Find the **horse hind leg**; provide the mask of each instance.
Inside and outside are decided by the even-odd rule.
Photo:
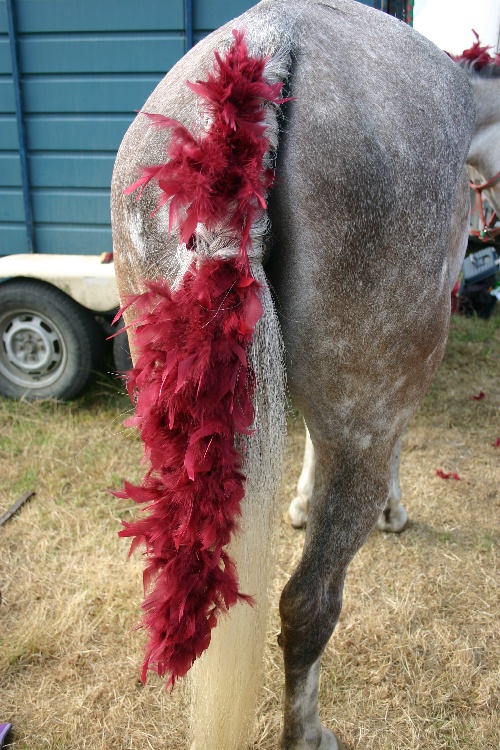
[[[343,745],[329,729],[321,726],[318,714],[318,692],[321,661],[321,656],[312,664],[301,688],[300,702],[296,703],[294,708],[295,714],[303,728],[303,743],[291,746],[298,748],[318,748],[318,750],[343,750]],[[283,734],[283,747],[287,749],[286,738],[290,731]]]
[[[399,480],[401,447],[403,435],[398,440],[395,446],[392,457],[391,466],[391,473],[388,497],[386,505],[377,522],[377,528],[382,531],[387,532],[400,533],[405,530],[408,520],[408,516],[405,508],[401,503],[401,489]]]
[[[317,446],[316,481],[310,507],[303,556],[299,565],[284,589],[280,601],[281,628],[280,641],[284,656],[286,686],[282,750],[336,750],[338,743],[333,734],[322,727],[318,715],[318,687],[321,656],[338,620],[341,611],[344,580],[349,563],[368,537],[386,501],[390,455],[382,446],[366,451],[350,444],[341,451],[334,451],[325,444]]]
[[[314,487],[316,464],[314,447],[306,424],[306,433],[304,457],[302,470],[297,485],[297,495],[292,501],[289,507],[289,516],[292,527],[299,529],[306,527],[309,512],[310,502]],[[401,491],[399,479],[402,435],[395,445],[391,463],[391,477],[386,505],[377,522],[377,529],[387,532],[400,533],[406,528],[408,520],[407,512],[401,502]]]

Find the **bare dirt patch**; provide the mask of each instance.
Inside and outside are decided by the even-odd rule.
[[[412,522],[400,537],[374,532],[349,569],[341,619],[325,655],[320,694],[321,719],[340,735],[350,749],[498,750],[500,743],[500,449],[492,445],[500,435],[500,317],[488,321],[455,319],[444,364],[405,436],[401,474],[404,501]],[[37,493],[0,532],[0,720],[14,724],[9,747],[18,750],[186,749],[188,712],[186,689],[180,687],[171,696],[153,676],[144,688],[138,680],[144,634],[132,629],[138,618],[141,593],[141,556],[127,560],[127,544],[116,537],[121,521],[136,510],[105,490],[141,476],[141,446],[134,435],[120,426],[129,402],[106,380],[74,404],[0,402],[0,515],[27,489]],[[299,417],[290,420],[290,437],[283,492],[283,514],[264,679],[258,711],[255,749],[277,748],[280,727],[283,678],[280,651],[276,643],[278,594],[300,557],[304,534],[290,528],[284,518],[299,475],[304,431]],[[436,468],[459,474],[460,481],[435,477]],[[483,390],[485,399],[472,399]]]

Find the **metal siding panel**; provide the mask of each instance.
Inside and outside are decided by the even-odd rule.
[[[0,115],[0,145],[3,151],[17,151],[19,143],[18,140],[18,135],[15,116],[11,115]]]
[[[173,33],[160,35],[101,35],[90,38],[84,38],[80,35],[72,37],[42,36],[25,38],[20,41],[20,56],[23,75],[42,74],[129,73],[137,74],[144,73],[162,74],[171,68],[184,53],[184,36]],[[0,46],[0,65],[2,51]]]
[[[0,187],[21,187],[22,183],[21,176],[20,159],[17,153],[10,154],[4,152],[0,154]]]
[[[56,224],[62,222],[69,224],[88,224],[92,226],[102,225],[109,226],[110,222],[110,197],[108,191],[66,191],[35,189],[32,196],[35,221],[40,224]]]
[[[0,33],[4,33],[7,34],[8,32],[7,11],[6,8],[6,0],[0,0]]]
[[[26,122],[28,147],[33,151],[59,151],[63,149],[71,151],[116,151],[127,129],[133,120],[135,114],[129,115],[96,115],[80,116],[58,115],[51,116],[37,115],[29,116]]]
[[[231,20],[237,17],[250,8],[257,4],[256,0],[224,0],[211,0],[209,3],[204,0],[194,0],[194,27],[197,32],[204,31],[211,31],[221,26]]]
[[[11,75],[12,71],[11,57],[10,52],[10,46],[8,37],[4,36],[0,36],[0,75]]]
[[[103,252],[112,251],[112,245],[111,228],[99,227],[95,228],[70,225],[38,225],[35,230],[37,252],[52,254],[84,254],[97,255]]]
[[[15,108],[14,89],[12,79],[11,77],[8,78],[0,79],[0,113],[5,114],[15,114]]]
[[[120,0],[106,0],[102,2],[75,0],[16,0],[19,33],[33,33],[115,31],[153,31],[183,28],[183,0]]]
[[[0,221],[5,222],[17,222],[21,223],[25,221],[25,216],[22,189],[10,190],[0,189]]]
[[[89,155],[68,154],[64,153],[44,154],[35,153],[30,155],[29,162],[30,167],[31,183],[33,187],[78,188],[109,188],[110,184],[115,157],[115,153],[107,154]]]
[[[0,228],[0,255],[16,254],[29,252],[27,239],[26,228],[24,224],[3,224]]]
[[[163,76],[144,76],[110,77],[103,75],[94,77],[42,78],[31,78],[23,82],[23,91],[26,113],[103,113],[107,112],[130,113],[140,108]]]

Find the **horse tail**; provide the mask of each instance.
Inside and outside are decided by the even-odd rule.
[[[213,630],[210,646],[194,664],[191,673],[191,725],[195,750],[233,750],[243,748],[250,739],[261,676],[269,608],[268,593],[272,573],[275,532],[278,527],[277,498],[285,429],[285,408],[283,354],[279,325],[261,265],[253,269],[256,278],[262,281],[264,314],[258,324],[252,345],[251,358],[258,385],[255,401],[256,411],[256,433],[246,440],[245,466],[246,486],[239,532],[229,546],[229,553],[236,565],[240,590],[252,594],[254,606],[250,607],[244,602],[237,603],[226,616],[220,617],[217,627]]]
[[[269,608],[269,588],[272,578],[276,534],[278,527],[278,494],[286,429],[286,409],[284,352],[280,327],[262,263],[265,234],[270,230],[265,215],[252,229],[251,273],[260,284],[263,314],[255,328],[248,358],[255,375],[254,407],[255,411],[254,433],[246,438],[244,448],[245,495],[239,532],[229,546],[229,554],[236,564],[240,590],[251,594],[254,600],[253,608],[240,601],[213,629],[210,647],[191,669],[191,726],[194,750],[234,750],[246,747],[251,738],[259,687],[261,683]],[[273,83],[284,80],[289,72],[289,50],[282,50],[268,60],[264,72],[265,79]],[[278,112],[276,107],[266,107],[267,136],[273,150],[265,156],[269,161],[278,144]]]
[[[277,497],[285,435],[285,386],[283,346],[280,329],[262,263],[268,226],[265,196],[272,183],[278,141],[280,94],[290,66],[290,51],[274,43],[264,51],[261,34],[252,56],[243,31],[233,31],[234,41],[226,55],[215,52],[216,65],[205,81],[187,84],[205,103],[211,124],[203,135],[195,136],[177,121],[159,114],[147,114],[154,126],[170,129],[169,161],[157,167],[145,167],[139,179],[124,192],[130,193],[156,180],[161,190],[159,208],[170,199],[170,224],[179,227],[179,276],[176,281],[145,282],[145,292],[128,302],[138,311],[132,338],[137,357],[128,385],[136,400],[135,416],[130,423],[139,426],[151,467],[139,487],[127,483],[119,495],[146,504],[151,516],[124,525],[121,536],[134,537],[132,548],[146,542],[144,625],[151,633],[143,669],[143,681],[148,669],[170,676],[171,686],[191,669],[193,747],[199,750],[240,750],[250,739],[265,642],[268,611],[268,593],[277,520]],[[216,175],[207,186],[199,182],[206,174]]]

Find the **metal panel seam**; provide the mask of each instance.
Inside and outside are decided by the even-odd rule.
[[[186,47],[186,52],[190,50],[193,46],[193,0],[184,0],[185,29]]]
[[[23,117],[23,107],[17,46],[14,0],[6,0],[7,4],[7,13],[8,29],[12,66],[12,73],[14,89],[19,148],[24,206],[26,215],[27,237],[28,248],[31,254],[35,252],[34,230],[32,210],[30,195],[29,176],[27,160],[26,141],[26,136]]]

